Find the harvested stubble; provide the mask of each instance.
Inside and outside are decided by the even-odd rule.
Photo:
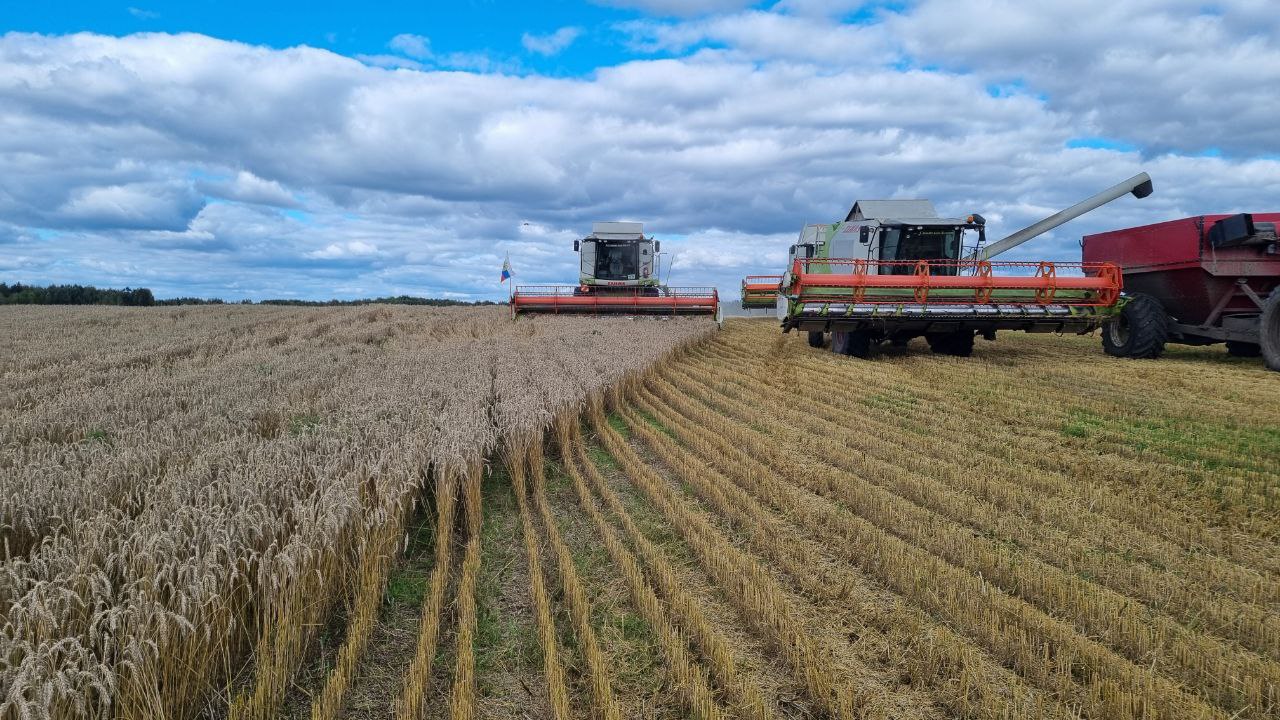
[[[562,538],[545,497],[545,478],[541,453],[535,452],[531,457],[531,467],[537,468],[532,473],[532,495],[534,507],[555,560],[563,596],[566,602],[576,638],[586,666],[594,715],[602,720],[620,720],[620,712],[611,687],[608,661],[601,651],[591,621],[590,603],[579,579],[570,550]]]
[[[1052,456],[1052,451],[1015,442],[1025,425],[1045,433],[1062,419],[1049,412],[1030,414],[1022,404],[985,404],[962,415],[955,401],[982,376],[996,397],[1004,390],[1004,373],[1014,357],[1047,355],[1046,344],[1068,357],[1053,364],[1082,386],[1112,382],[1116,363],[1077,341],[1018,337],[1013,347],[993,346],[991,363],[912,355],[859,363],[813,351],[796,341],[774,341],[768,328],[745,326],[690,354],[686,361],[667,366],[638,398],[645,409],[713,467],[773,504],[769,482],[775,478],[836,502],[872,522],[862,527],[835,510],[810,527],[819,537],[827,527],[849,527],[850,559],[858,563],[880,545],[899,548],[912,565],[933,569],[907,583],[890,561],[864,567],[912,600],[941,611],[998,655],[1011,646],[971,620],[983,615],[939,600],[971,584],[966,594],[1009,609],[1001,622],[1044,637],[1043,652],[1015,663],[1020,673],[1062,693],[1083,679],[1096,684],[1083,708],[1104,716],[1272,716],[1277,706],[1275,663],[1244,648],[1271,649],[1269,593],[1224,586],[1223,576],[1244,578],[1252,589],[1275,582],[1266,566],[1276,553],[1262,500],[1248,523],[1253,536],[1238,536],[1246,551],[1189,545],[1190,552],[1166,549],[1169,541],[1098,515],[1093,503],[1062,515],[1062,502],[1077,490],[1070,479],[1037,478],[1047,492],[1023,492],[1004,478],[1031,476],[1021,463]],[[1108,476],[1095,470],[1118,462],[1110,453],[1075,449],[1073,433],[1062,439],[1091,482],[1117,492],[1159,496],[1152,487],[1126,485],[1146,472]],[[1216,537],[1219,509],[1197,515],[1194,495],[1142,506],[1147,515],[1184,518],[1182,537]],[[1109,406],[1158,405],[1168,425],[1204,423],[1194,400],[1179,406],[1110,388]],[[1024,517],[1011,519],[982,508],[992,498],[1018,497]],[[1173,597],[1160,598],[1134,579],[1153,578],[1152,573],[1168,573]],[[1241,611],[1233,626],[1204,622],[1195,609],[1212,618],[1216,602]],[[1248,383],[1224,388],[1212,404],[1245,406]],[[1101,571],[1080,577],[1072,555],[1037,540],[1037,529]],[[994,427],[993,453],[970,432],[947,434],[954,427]],[[1060,613],[1077,627],[1071,629],[1038,615],[1034,605]],[[1083,635],[1092,632],[1131,661],[1102,652]],[[775,507],[784,513],[801,497],[788,487]],[[1111,536],[1090,527],[1090,522],[1107,522],[1123,531]],[[857,388],[843,404],[825,388]],[[1192,700],[1163,678],[1184,682],[1200,699]],[[923,412],[937,416],[933,429],[917,429]],[[1027,601],[1021,606],[990,586],[990,581]],[[1123,456],[1139,463],[1144,451],[1136,445]],[[1211,579],[1209,584],[1181,581],[1186,574]],[[940,382],[939,369],[966,382]],[[1170,377],[1193,364],[1172,362]],[[1252,435],[1274,434],[1275,424],[1265,425]],[[1018,397],[1034,397],[1034,387],[1017,392]],[[1267,379],[1259,367],[1250,382]],[[1207,442],[1236,431],[1209,434]],[[1036,670],[1057,665],[1063,673]],[[959,533],[954,522],[974,528]]]
[[[476,687],[474,641],[477,623],[475,590],[477,574],[479,570],[482,521],[480,468],[467,473],[463,483],[465,517],[468,534],[461,575],[458,584],[458,630],[456,640],[456,655],[454,679],[450,703],[452,720],[473,720],[476,716]]]
[[[705,320],[638,323],[627,319],[551,318],[511,322],[502,309],[212,307],[194,308],[3,308],[0,319],[0,509],[0,541],[6,552],[0,571],[0,689],[0,717],[194,717],[209,713],[248,718],[275,717],[287,690],[329,615],[344,603],[350,609],[348,637],[318,713],[325,716],[341,705],[342,683],[360,654],[370,599],[368,574],[382,572],[361,548],[404,515],[431,482],[474,476],[473,469],[503,443],[540,434],[552,417],[712,328]],[[557,353],[572,353],[573,374],[509,373],[532,359],[554,367]]]
[[[852,690],[871,696],[877,689],[841,682],[832,676],[828,653],[805,632],[796,616],[796,611],[761,564],[737,549],[705,519],[691,511],[663,480],[652,471],[618,433],[609,426],[598,408],[593,408],[592,419],[593,428],[605,446],[646,496],[682,534],[705,568],[730,595],[741,611],[787,660],[799,684],[807,690],[810,700],[832,717],[855,718]]]
[[[960,716],[994,718],[1019,717],[1071,717],[1074,713],[1062,703],[1057,705],[984,655],[980,649],[925,613],[894,596],[888,596],[842,567],[831,579],[850,589],[852,597],[845,604],[853,607],[859,629],[856,634],[870,646],[861,652],[869,664],[888,656],[914,680],[928,684],[937,701]],[[708,449],[707,457],[714,457],[730,443],[705,430],[708,425],[691,426],[667,408],[650,402],[647,391],[641,390],[635,395],[638,406],[648,411],[684,442]],[[740,455],[731,460],[733,472],[783,474],[811,471],[807,465],[792,462],[782,472],[766,468]],[[821,522],[822,510],[812,509],[804,511],[810,522]],[[829,536],[836,547],[843,547],[847,540],[844,536]],[[867,636],[882,633],[883,639],[868,641]],[[722,431],[733,437],[736,429],[722,427]],[[896,710],[895,715],[902,716],[908,711]],[[651,441],[657,438],[652,435],[645,435]]]
[[[1007,546],[952,525],[933,514],[859,479],[858,475],[817,471],[794,477],[795,483],[842,502],[880,527],[926,551],[977,574],[1014,595],[1073,621],[1083,634],[1107,639],[1106,643],[1139,664],[1159,665],[1171,678],[1203,687],[1208,698],[1221,706],[1250,715],[1274,704],[1266,689],[1280,687],[1280,672],[1273,662],[1242,651],[1214,637],[1188,629],[1142,605],[1030,556],[1011,559]],[[791,447],[801,441],[843,467],[857,455],[824,443],[824,437],[801,436],[782,423],[768,425],[771,432]],[[901,470],[895,468],[889,472],[861,467],[862,477],[882,477],[895,490]],[[787,468],[790,461],[775,461],[778,467]]]
[[[646,538],[586,455],[576,423],[559,436],[565,464],[581,506],[590,518],[611,557],[628,581],[634,602],[659,634],[663,652],[675,681],[685,697],[687,711],[694,717],[709,719],[723,716],[711,697],[704,672],[693,662],[679,628],[689,635],[722,690],[731,700],[732,715],[753,720],[771,720],[775,715],[761,697],[759,689],[740,673],[731,646],[711,625],[696,602],[682,586],[664,553]],[[595,493],[620,523],[626,536],[648,568],[644,573],[636,558],[623,544],[595,505],[592,492],[584,481],[584,473]],[[650,576],[680,628],[669,621],[654,589],[645,580]]]

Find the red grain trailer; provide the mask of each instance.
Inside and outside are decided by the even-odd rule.
[[[1083,260],[1087,263],[1111,262],[1123,270],[1124,306],[1118,316],[1103,327],[1103,345],[1108,354],[1125,357],[1158,358],[1167,342],[1202,345],[1225,342],[1230,353],[1237,356],[1263,355],[1269,368],[1280,371],[1280,251],[1276,231],[1280,213],[1246,213],[1234,215],[1205,215],[1086,236],[1083,240]]]

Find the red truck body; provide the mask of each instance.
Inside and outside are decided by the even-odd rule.
[[[1204,215],[1084,236],[1082,258],[1086,263],[1109,262],[1121,266],[1125,293],[1144,293],[1158,299],[1172,319],[1183,342],[1218,341],[1235,339],[1231,317],[1258,314],[1261,302],[1280,285],[1280,254],[1276,253],[1275,244],[1214,247],[1208,236],[1213,225],[1231,215]],[[1253,213],[1252,218],[1255,223],[1280,223],[1280,213]]]

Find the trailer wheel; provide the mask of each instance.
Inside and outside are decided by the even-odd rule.
[[[1274,371],[1280,371],[1280,288],[1273,290],[1263,307],[1259,325],[1260,349],[1267,367]]]
[[[933,353],[963,357],[967,357],[972,354],[975,338],[973,331],[964,330],[955,332],[930,334],[926,335],[926,339]]]
[[[815,348],[821,348],[824,343],[824,331],[808,331],[808,346]]]
[[[1161,356],[1168,338],[1168,317],[1159,301],[1150,295],[1135,293],[1126,303],[1118,316],[1104,325],[1102,335],[1103,348],[1108,354],[1119,357],[1154,359]]]
[[[1227,340],[1225,343],[1228,353],[1232,356],[1236,357],[1249,358],[1261,356],[1261,347],[1257,344],[1248,342]]]

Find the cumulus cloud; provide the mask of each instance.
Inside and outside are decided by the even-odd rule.
[[[317,259],[337,259],[371,257],[378,255],[378,249],[375,244],[360,240],[354,240],[341,243],[332,243],[320,250],[307,253],[307,257]]]
[[[1073,113],[1086,131],[1159,150],[1203,151],[1211,148],[1248,156],[1262,148],[1280,148],[1280,125],[1273,119],[1280,87],[1280,15],[1267,0],[1228,0],[1211,4],[1186,0],[1136,0],[1121,3],[1093,0],[1057,4],[1017,2],[1013,0],[926,0],[886,19],[883,32],[901,41],[904,51],[921,62],[969,68],[998,81],[1017,81],[1045,96],[1049,107]]]
[[[429,38],[420,35],[410,34],[398,34],[387,45],[392,49],[412,58],[423,59],[431,57],[432,53]]]
[[[68,200],[55,210],[54,215],[63,223],[83,227],[101,227],[125,229],[148,229],[169,230],[185,228],[203,204],[189,186],[179,183],[136,183],[127,185],[89,186],[75,189]]]
[[[859,197],[928,197],[947,215],[981,212],[990,219],[992,237],[1009,232],[1145,168],[1155,177],[1157,194],[1143,201],[1126,198],[1019,249],[1019,257],[1074,258],[1081,233],[1198,213],[1273,209],[1270,190],[1280,183],[1277,132],[1251,109],[1278,106],[1280,83],[1254,84],[1247,110],[1197,112],[1221,88],[1230,97],[1268,68],[1241,68],[1225,59],[1234,52],[1187,42],[1175,31],[1206,27],[1234,33],[1239,21],[1183,7],[1182,26],[1137,27],[1134,44],[1105,30],[1079,31],[1093,46],[1042,57],[1051,30],[1029,20],[988,18],[1026,47],[1001,51],[991,32],[943,38],[944,24],[929,1],[902,11],[877,10],[866,20],[841,25],[818,12],[743,10],[722,15],[633,26],[633,34],[678,57],[629,61],[576,79],[499,73],[479,55],[470,59],[488,72],[441,71],[467,59],[437,57],[419,35],[392,40],[397,69],[312,48],[269,49],[194,35],[0,36],[0,237],[10,281],[150,285],[163,295],[319,297],[402,293],[502,298],[496,271],[509,253],[520,282],[573,282],[578,269],[570,244],[596,220],[638,218],[662,240],[673,283],[717,285],[731,297],[742,274],[779,270],[785,248],[804,223],[836,219]],[[1180,68],[1200,58],[1205,72],[1133,74],[1122,61],[1135,44]],[[1274,42],[1243,32],[1236,39],[1264,58]],[[1088,136],[1125,141],[1108,149],[1074,141]],[[1222,155],[1201,152],[1211,142]]]
[[[536,35],[528,33],[524,33],[521,40],[523,47],[530,52],[545,56],[552,56],[558,54],[570,46],[582,34],[582,29],[577,27],[562,27],[552,33],[545,35]]]
[[[298,207],[299,204],[292,194],[276,181],[263,179],[250,172],[241,170],[233,178],[208,181],[201,184],[199,188],[206,193],[220,198],[248,203],[286,207]]]

